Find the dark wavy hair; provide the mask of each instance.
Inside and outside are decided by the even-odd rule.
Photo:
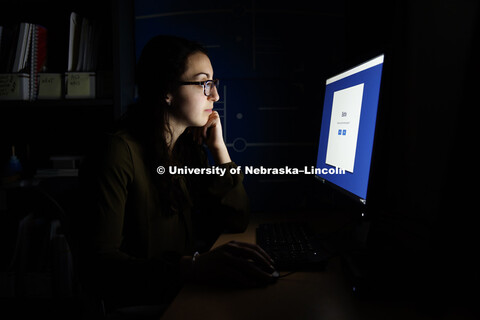
[[[168,116],[170,107],[165,100],[166,95],[176,90],[181,77],[186,70],[187,59],[191,55],[198,52],[207,53],[206,49],[196,42],[175,36],[159,35],[149,40],[143,49],[138,61],[136,71],[136,81],[138,92],[138,101],[132,105],[120,121],[122,127],[128,130],[132,136],[142,144],[145,151],[146,166],[151,172],[154,182],[165,199],[164,204],[169,206],[166,210],[175,211],[181,198],[181,193],[175,182],[175,178],[168,174],[160,175],[156,174],[156,168],[161,165],[166,167],[172,165],[184,165],[195,158],[194,148],[199,148],[193,141],[188,129],[176,142],[170,155],[166,135],[172,132],[168,124]]]

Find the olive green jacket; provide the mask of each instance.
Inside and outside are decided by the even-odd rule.
[[[152,174],[156,174],[156,168],[147,168],[142,147],[130,134],[124,131],[109,134],[99,144],[99,148],[85,160],[80,172],[80,179],[83,192],[82,209],[78,217],[80,264],[85,282],[102,296],[112,296],[126,300],[129,295],[167,296],[179,285],[179,260],[182,255],[193,255],[195,235],[227,229],[233,232],[242,232],[248,224],[249,204],[248,198],[243,186],[243,174],[230,174],[230,168],[237,168],[233,162],[217,166],[228,169],[223,177],[217,174],[191,175],[176,175],[184,200],[176,214],[168,214],[163,210],[162,199],[153,183]],[[199,166],[209,166],[204,148],[192,142],[192,148],[197,148]]]

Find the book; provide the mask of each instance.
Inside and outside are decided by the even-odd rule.
[[[21,72],[25,68],[26,60],[28,56],[28,48],[30,44],[31,30],[31,24],[23,22],[19,26],[19,31],[17,39],[17,44],[15,52],[15,58],[12,69],[12,73]]]
[[[16,24],[5,30],[5,35],[9,38],[6,44],[8,47],[5,48],[5,58],[3,59],[5,66],[3,72],[6,73],[13,73],[14,64],[16,56],[18,40],[20,32],[20,24]]]
[[[83,69],[84,61],[86,53],[87,39],[89,24],[89,23],[88,19],[84,18],[83,17],[80,32],[80,36],[78,50],[78,55],[77,53],[78,59],[77,64],[75,68],[75,71],[79,72],[84,70]]]
[[[3,26],[0,26],[0,54],[2,51],[2,40],[3,30]]]
[[[83,17],[73,11],[70,16],[69,48],[67,72],[91,72],[96,70],[98,43],[98,27],[96,22],[86,17]]]
[[[13,26],[4,26],[2,29],[2,38],[0,46],[0,73],[7,73],[11,72],[10,64],[14,61],[11,62],[12,50],[16,50],[16,46],[17,40],[16,42],[17,25]]]
[[[70,72],[77,71],[77,66],[79,58],[78,53],[79,55],[79,48],[82,19],[80,15],[72,11],[70,15],[69,38],[68,64],[67,71]]]

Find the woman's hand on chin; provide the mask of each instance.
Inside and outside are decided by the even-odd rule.
[[[207,122],[204,126],[200,127],[192,128],[194,129],[193,133],[195,141],[200,144],[205,143],[211,152],[216,164],[221,164],[231,162],[230,156],[229,156],[227,148],[223,139],[223,132],[221,122],[219,115],[217,111],[213,111],[209,116]]]

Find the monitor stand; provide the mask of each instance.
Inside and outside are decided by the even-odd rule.
[[[352,292],[356,295],[365,295],[370,293],[371,289],[370,277],[369,274],[370,270],[369,265],[371,260],[371,256],[369,252],[368,241],[368,236],[370,231],[371,223],[368,216],[366,207],[356,209],[354,215],[359,218],[354,220],[352,228],[348,237],[346,248],[341,255],[342,268],[348,279]]]

